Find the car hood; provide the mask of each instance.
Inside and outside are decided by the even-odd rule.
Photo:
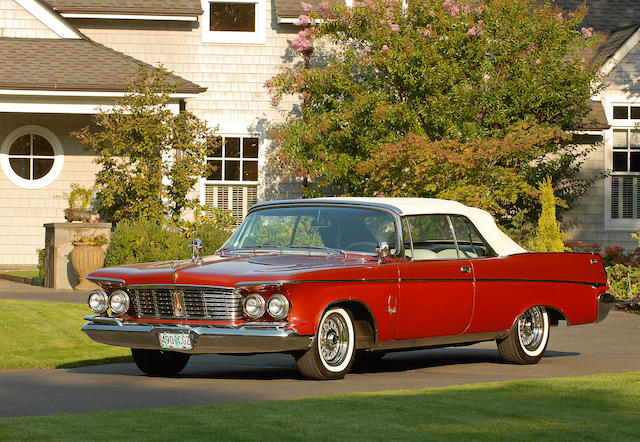
[[[332,279],[331,274],[340,269],[347,270],[356,267],[368,267],[377,265],[377,261],[373,256],[318,253],[312,253],[300,250],[295,252],[223,256],[216,255],[204,257],[202,263],[196,264],[189,260],[157,262],[127,265],[99,269],[89,274],[88,278],[94,280],[123,280],[126,285],[149,284],[234,286],[237,282],[258,281],[283,281],[295,279],[306,279],[305,275],[314,274],[316,279]]]

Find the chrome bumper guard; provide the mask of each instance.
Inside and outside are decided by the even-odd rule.
[[[191,354],[216,353],[261,353],[305,350],[310,347],[313,336],[300,336],[294,330],[286,329],[281,325],[270,324],[266,325],[256,324],[233,327],[205,326],[195,326],[154,325],[127,323],[118,318],[95,316],[85,316],[84,319],[89,322],[83,326],[82,330],[93,340],[100,343],[139,349],[150,349],[161,350],[158,334],[162,332],[189,334],[193,349],[178,351]]]
[[[614,296],[608,293],[605,293],[598,296],[598,302],[596,323],[603,321],[607,316],[612,307],[617,303],[619,303]]]

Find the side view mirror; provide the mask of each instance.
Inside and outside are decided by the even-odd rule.
[[[386,258],[390,255],[390,248],[387,242],[383,241],[384,242],[380,242],[376,248],[376,251],[379,263],[384,263],[386,262]]]

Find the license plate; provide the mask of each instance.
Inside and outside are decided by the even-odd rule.
[[[160,332],[158,336],[161,348],[165,349],[186,350],[191,350],[193,347],[190,339],[190,335],[185,333],[174,333]]]

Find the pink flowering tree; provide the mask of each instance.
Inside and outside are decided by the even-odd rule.
[[[526,138],[536,145],[517,145],[531,154],[515,155],[508,164],[480,163],[468,167],[506,167],[520,179],[507,205],[505,220],[519,207],[535,204],[538,180],[551,175],[558,188],[555,193],[571,205],[590,183],[572,180],[572,186],[558,184],[574,178],[582,155],[568,145],[565,137],[558,137],[556,132],[572,130],[587,113],[587,102],[599,77],[596,68],[584,62],[583,51],[599,42],[593,30],[580,27],[587,10],[563,11],[550,2],[539,3],[535,0],[491,0],[470,2],[466,0],[363,0],[351,8],[324,1],[316,7],[303,3],[304,14],[296,21],[301,28],[288,50],[311,57],[309,63],[292,63],[268,82],[275,106],[283,95],[300,96],[302,105],[271,132],[278,149],[274,160],[288,174],[305,178],[309,195],[324,188],[339,189],[340,193],[356,195],[456,196],[455,183],[446,181],[437,186],[427,180],[428,169],[413,174],[418,159],[405,154],[402,165],[383,161],[401,161],[397,154],[399,143],[419,138],[421,148],[410,151],[423,156],[431,144],[453,139],[462,150],[467,142],[482,153],[482,140],[504,140],[524,125],[531,131],[554,135]],[[390,170],[403,171],[414,180],[408,191],[401,175],[391,176]],[[492,198],[491,189],[478,188],[488,200]],[[384,152],[395,152],[395,157],[385,156]],[[465,182],[465,175],[455,177]]]

